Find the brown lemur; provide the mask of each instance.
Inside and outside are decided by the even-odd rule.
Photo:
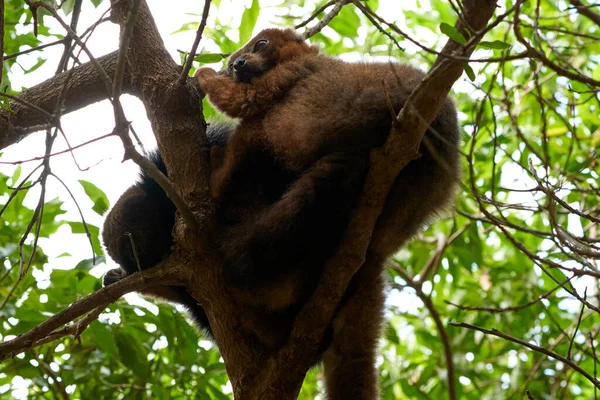
[[[226,69],[219,73],[207,68],[199,69],[195,75],[212,104],[238,122],[224,148],[215,144],[211,149],[211,193],[216,203],[217,242],[224,260],[224,271],[239,309],[264,316],[266,329],[286,331],[319,280],[322,269],[340,242],[367,175],[370,150],[384,143],[392,128],[392,118],[385,93],[397,113],[425,74],[408,66],[395,63],[347,63],[327,56],[305,42],[292,30],[266,29],[230,57]],[[376,399],[378,394],[375,351],[382,321],[383,285],[381,274],[384,262],[424,224],[449,204],[458,180],[458,147],[459,133],[455,108],[447,99],[427,132],[420,150],[422,156],[405,167],[396,179],[374,231],[366,262],[351,282],[322,346],[327,390],[330,399]],[[108,215],[103,236],[108,252],[126,271],[112,270],[105,280],[105,285],[137,270],[137,265],[132,266],[129,233],[134,240],[138,254],[152,253],[152,259],[141,263],[141,268],[149,268],[169,251],[174,208],[160,205],[166,197],[158,190],[147,190],[150,178],[142,175],[142,182],[129,189],[123,197],[144,193],[140,200],[157,214],[164,214],[141,226],[133,223],[125,227],[118,219],[137,211],[122,198]],[[156,288],[155,295],[186,305],[200,324],[209,329],[203,310],[184,289]],[[279,333],[272,337],[253,326],[258,341],[271,346],[281,345]]]

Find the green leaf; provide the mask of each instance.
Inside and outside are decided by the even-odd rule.
[[[91,236],[92,243],[94,252],[95,252],[96,256],[103,255],[104,253],[102,247],[100,243],[99,234],[99,228],[93,225],[88,223],[87,226],[89,232]],[[77,234],[86,234],[85,228],[82,222],[69,221],[65,223],[70,226],[72,233]]]
[[[145,351],[136,337],[126,332],[118,332],[116,336],[116,341],[119,352],[119,359],[125,366],[129,368],[139,377],[146,378],[149,371],[149,366]]]
[[[21,165],[18,165],[15,169],[11,178],[11,186],[15,187],[16,186],[18,185],[18,181],[21,175],[22,169]]]
[[[214,53],[204,53],[206,54],[201,54],[194,57],[194,60],[204,64],[216,63],[221,61],[225,58],[222,54]]]
[[[64,0],[61,5],[61,8],[65,15],[68,16],[73,10],[75,2],[75,0]]]
[[[338,33],[344,38],[348,38],[355,39],[358,35],[358,28],[360,27],[361,23],[360,19],[354,7],[343,7],[338,15],[330,22],[328,26],[333,29]]]
[[[473,70],[468,63],[464,63],[464,68],[465,72],[470,80],[473,81],[476,79],[476,76]]]
[[[510,44],[497,40],[493,41],[481,41],[478,45],[478,47],[495,50],[502,50],[510,48],[511,46]]]
[[[109,206],[109,202],[107,197],[104,192],[95,185],[90,182],[82,180],[79,180],[79,182],[83,187],[85,192],[95,205],[91,209],[101,216],[108,210]]]
[[[250,40],[255,26],[258,18],[260,9],[258,0],[252,0],[252,3],[250,7],[246,9],[242,15],[241,21],[239,29],[240,35],[240,44],[244,44]]]
[[[117,357],[119,354],[119,350],[116,341],[114,337],[114,333],[109,330],[107,326],[97,321],[93,321],[89,326],[88,329],[93,336],[95,340],[97,345],[106,353],[111,356]]]
[[[440,26],[440,31],[447,36],[456,42],[460,44],[465,45],[467,41],[466,40],[462,34],[454,27],[446,23],[441,23]]]
[[[95,259],[96,262],[94,264],[94,259],[92,258],[82,260],[76,265],[75,269],[85,270],[89,270],[95,266],[105,262],[105,257],[103,256],[97,256]]]

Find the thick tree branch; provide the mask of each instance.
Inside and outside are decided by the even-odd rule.
[[[208,191],[207,173],[208,169],[208,157],[203,156],[206,142],[204,134],[205,124],[202,113],[200,90],[194,79],[187,79],[185,85],[178,85],[177,81],[181,73],[181,67],[174,62],[165,48],[146,2],[142,0],[133,28],[131,42],[127,59],[132,82],[144,104],[171,180],[180,191],[192,211],[201,219],[205,219],[213,206]],[[113,10],[112,19],[123,27],[126,25],[128,13],[133,1],[112,1]]]
[[[90,62],[74,68],[71,77],[69,71],[60,74],[26,90],[17,96],[21,100],[33,104],[49,113],[53,113],[66,80],[70,80],[64,102],[62,115],[85,107],[96,102],[106,99],[109,95],[94,66]],[[17,142],[36,130],[42,125],[47,123],[47,115],[13,100],[10,104],[11,111],[0,110],[0,149],[4,148]],[[118,54],[114,52],[97,59],[102,68],[110,75],[114,74]],[[127,72],[123,88],[124,93],[132,93]]]
[[[582,1],[578,0],[569,0],[569,3],[575,7],[580,14],[585,16],[592,21],[597,25],[600,26],[600,15],[595,13],[592,9],[592,5],[585,5]]]

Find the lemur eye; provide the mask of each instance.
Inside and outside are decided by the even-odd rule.
[[[253,53],[257,52],[264,48],[268,43],[268,41],[263,39],[264,40],[260,40],[255,43],[252,50]]]
[[[228,70],[230,73],[233,69],[233,63],[229,63],[228,66]]]

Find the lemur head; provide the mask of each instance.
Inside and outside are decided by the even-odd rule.
[[[243,47],[229,57],[227,67],[221,73],[229,76],[234,80],[240,82],[249,82],[254,78],[263,74],[271,69],[275,65],[292,59],[305,54],[319,52],[316,47],[308,45],[296,32],[291,29],[265,29],[258,34]]]

